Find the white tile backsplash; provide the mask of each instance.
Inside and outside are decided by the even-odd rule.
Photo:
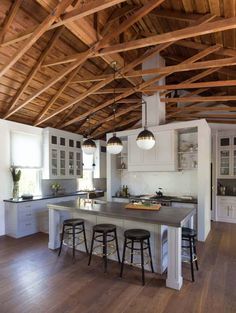
[[[123,172],[121,179],[121,185],[127,185],[129,189],[130,194],[155,194],[155,191],[158,191],[158,188],[163,188],[164,195],[172,195],[181,196],[186,195],[193,196],[197,197],[197,171],[193,170],[194,171],[172,172]]]
[[[59,183],[61,186],[61,190],[58,192],[67,193],[72,193],[77,191],[78,190],[79,190],[78,180],[76,179],[42,179],[41,184],[42,196],[51,195],[52,193],[51,185],[54,183]]]

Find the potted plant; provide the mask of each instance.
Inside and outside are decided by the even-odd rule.
[[[16,167],[12,166],[10,169],[12,175],[13,183],[13,191],[12,195],[13,199],[18,199],[19,197],[19,183],[21,176],[21,172],[20,168],[18,171]]]
[[[57,195],[58,191],[60,188],[61,187],[59,183],[55,182],[51,185],[51,189],[53,190],[53,194],[56,195]]]

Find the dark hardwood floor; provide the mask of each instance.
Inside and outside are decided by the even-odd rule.
[[[213,223],[211,232],[206,243],[198,243],[198,249],[200,270],[196,274],[196,283],[191,283],[189,265],[183,264],[184,286],[180,292],[165,288],[165,276],[148,273],[146,277],[146,284],[143,288],[140,282],[140,270],[128,268],[125,271],[125,276],[122,280],[118,278],[119,268],[118,264],[114,262],[108,262],[108,273],[104,274],[100,258],[94,258],[90,267],[87,266],[88,255],[78,252],[74,263],[72,260],[70,251],[64,253],[58,258],[56,252],[50,251],[47,247],[48,237],[44,234],[38,234],[17,240],[4,236],[0,238],[0,313],[63,313],[67,312],[74,313],[181,313],[236,313],[236,224]]]

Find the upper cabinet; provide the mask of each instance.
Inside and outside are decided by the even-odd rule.
[[[143,150],[139,148],[136,143],[136,139],[137,135],[132,135],[128,137],[128,171],[177,171],[177,134],[175,130],[168,131],[156,132],[154,134],[156,140],[156,144],[152,149],[148,150]]]
[[[43,177],[46,179],[67,179],[71,178],[82,177],[82,152],[81,148],[83,137],[79,135],[51,128],[45,128],[44,133],[43,149],[44,157],[44,166]]]
[[[219,134],[218,141],[218,177],[223,178],[232,178],[236,177],[236,133],[226,132]]]

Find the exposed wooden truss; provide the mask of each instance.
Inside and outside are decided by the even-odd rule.
[[[185,120],[204,117],[208,120],[231,120],[235,118],[234,112],[236,76],[236,45],[235,38],[236,19],[231,0],[229,6],[224,5],[224,12],[211,4],[210,9],[199,10],[200,3],[193,7],[191,2],[180,0],[183,9],[179,11],[163,0],[134,2],[122,0],[87,0],[83,2],[70,0],[30,0],[26,2],[19,0],[5,0],[0,5],[4,14],[0,15],[0,110],[1,118],[10,119],[36,125],[54,126],[84,133],[86,129],[86,118],[91,115],[93,135],[99,138],[111,129],[112,119],[110,107],[113,103],[114,84],[116,86],[115,101],[120,104],[117,112],[119,128],[127,127],[141,118],[140,107],[140,99],[142,92],[147,95],[160,91],[163,103],[167,104],[167,120]],[[142,70],[141,64],[156,53],[161,53],[167,63],[167,67]],[[109,68],[112,61],[117,61],[118,72],[114,75]],[[185,94],[177,97],[173,95],[175,90],[184,90]],[[161,78],[167,78],[164,86],[155,85]],[[25,21],[20,28],[18,16],[25,16]],[[132,122],[124,124],[129,114]],[[39,11],[30,16],[31,8]],[[152,79],[142,80],[151,75]]]

